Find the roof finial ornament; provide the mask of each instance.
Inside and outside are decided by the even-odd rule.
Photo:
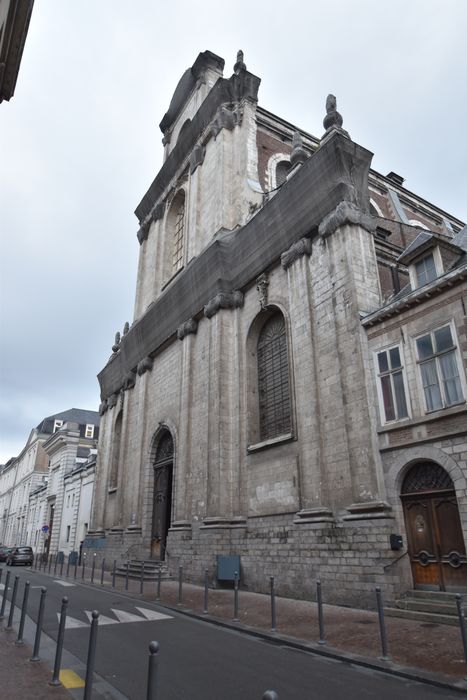
[[[323,124],[326,130],[324,135],[321,140],[321,143],[329,137],[331,133],[337,131],[347,138],[350,138],[349,133],[342,128],[343,120],[342,115],[337,110],[336,96],[329,94],[326,100],[326,115],[323,121]]]
[[[112,347],[113,354],[119,351],[120,347],[121,337],[120,332],[117,332],[115,335],[115,339],[114,344]]]
[[[298,164],[303,164],[308,157],[308,155],[303,147],[303,140],[300,133],[297,129],[293,134],[292,143],[292,149],[290,157],[290,162],[293,167]]]
[[[234,73],[237,74],[241,71],[246,69],[246,65],[244,62],[244,54],[242,50],[237,51],[237,60],[234,66]]]

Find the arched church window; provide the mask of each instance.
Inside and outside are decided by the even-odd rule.
[[[111,456],[111,465],[109,479],[109,489],[113,489],[117,488],[121,446],[122,426],[122,412],[120,412],[117,417],[114,426]]]
[[[160,438],[157,445],[154,462],[157,465],[163,463],[167,461],[173,461],[174,449],[173,439],[169,431],[165,431]]]
[[[171,271],[172,275],[183,267],[184,251],[184,235],[185,213],[185,195],[182,189],[176,196],[173,201],[169,212],[168,221],[168,237],[171,247]]]
[[[281,312],[276,312],[264,325],[259,334],[257,348],[258,383],[259,405],[259,427],[260,437],[262,441],[286,434],[291,431],[291,408],[289,378],[289,368],[286,332],[284,318]]]

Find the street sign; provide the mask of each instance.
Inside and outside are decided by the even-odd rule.
[[[47,533],[49,530],[49,526],[47,525],[43,525],[42,527],[42,531],[43,533]]]

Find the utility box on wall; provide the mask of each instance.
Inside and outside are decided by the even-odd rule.
[[[235,581],[235,574],[236,572],[240,580],[240,556],[236,555],[231,556],[217,555],[217,579],[220,581]]]

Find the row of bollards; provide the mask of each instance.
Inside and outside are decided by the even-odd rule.
[[[381,658],[389,659],[388,643],[384,613],[384,608],[381,589],[377,586],[375,589],[381,649]],[[322,585],[320,579],[316,583],[316,597],[319,635],[318,644],[322,645],[326,644],[322,593]],[[467,664],[467,635],[461,595],[457,595],[456,599],[458,616],[465,660]],[[276,632],[277,626],[275,579],[271,575],[270,585],[271,631]],[[239,572],[235,572],[233,582],[233,620],[239,622],[239,585],[240,581]],[[53,555],[40,559],[36,556],[35,566],[50,571],[53,563],[55,573],[58,563],[58,553],[53,560]],[[204,572],[204,597],[203,614],[208,614],[209,574],[207,568]],[[182,606],[183,596],[183,566],[178,567],[178,605]],[[162,573],[159,567],[156,582],[156,601],[161,600],[161,591]],[[144,594],[145,562],[142,563],[140,577],[140,594]],[[129,580],[130,566],[128,560],[125,567],[125,590],[129,589]],[[94,584],[96,564],[96,556],[95,552],[92,561],[90,580]],[[116,567],[116,560],[114,560],[111,572],[111,585],[115,589]],[[100,583],[104,585],[105,559],[101,561]],[[85,581],[86,556],[83,555],[81,578]],[[4,615],[5,595],[0,612],[0,620]],[[60,571],[63,572],[64,559],[63,554],[60,561]],[[76,579],[78,562],[76,557],[75,562],[74,578]],[[66,573],[69,577],[70,558],[68,558]],[[12,595],[16,598],[16,591],[14,586]]]
[[[91,700],[97,643],[99,612],[94,609],[92,616],[87,656],[85,682],[83,700]],[[69,602],[67,597],[63,597],[61,607],[53,670],[50,685],[55,686],[61,685],[60,672],[63,651],[67,612]],[[146,700],[157,700],[157,684],[159,643],[153,640],[149,645],[149,653]],[[47,589],[42,586],[37,619],[33,653],[30,659],[31,663],[40,660],[39,652]],[[30,586],[30,582],[28,579],[25,583],[18,635],[16,644],[20,645],[24,643],[23,637],[25,620],[27,612]],[[10,603],[10,608],[6,630],[11,632],[20,576],[16,575],[14,581]],[[5,609],[10,578],[10,570],[6,575],[0,618],[4,618]],[[279,700],[276,691],[269,690],[262,695],[262,700]],[[182,573],[180,573],[180,583],[182,580]],[[0,581],[2,572],[4,571],[0,570]]]

